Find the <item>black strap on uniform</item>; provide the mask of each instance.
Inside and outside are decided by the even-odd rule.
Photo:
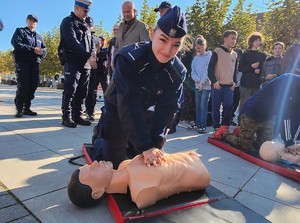
[[[84,154],[80,155],[75,157],[69,158],[68,162],[71,164],[79,166],[83,166],[86,164],[81,164],[81,163],[74,161],[80,158],[84,157]]]

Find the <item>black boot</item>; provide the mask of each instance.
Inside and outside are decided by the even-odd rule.
[[[65,126],[70,128],[74,128],[78,126],[77,125],[71,118],[67,118],[63,119],[63,120],[61,124]]]
[[[37,116],[37,112],[32,111],[30,108],[24,108],[23,114],[26,115],[33,116]]]
[[[15,115],[16,118],[19,118],[23,116],[23,113],[21,109],[17,109],[17,111]]]
[[[91,124],[91,122],[87,120],[82,119],[80,116],[78,117],[74,117],[74,122],[80,125],[86,126],[90,126]]]

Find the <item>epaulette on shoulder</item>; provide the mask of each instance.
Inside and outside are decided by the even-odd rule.
[[[146,50],[144,46],[147,44],[144,42],[140,42],[142,43],[137,43],[130,45],[127,46],[121,49],[118,54],[122,55],[123,56],[131,63],[139,59],[144,55],[144,51]]]

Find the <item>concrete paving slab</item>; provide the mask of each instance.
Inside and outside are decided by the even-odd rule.
[[[4,185],[6,185],[17,198],[22,201],[47,193],[66,187],[69,177],[76,167],[76,166],[69,164],[65,158],[54,153],[50,151],[42,151],[44,152],[35,153],[18,157],[19,158],[11,158],[0,161],[0,178]]]
[[[17,157],[22,155],[27,154],[44,151],[48,149],[40,145],[25,138],[16,138],[19,140],[13,141],[1,141],[0,144],[0,160],[9,157]],[[1,165],[1,161],[0,163]]]
[[[22,218],[26,216],[29,216],[29,214],[25,208],[21,205],[19,204],[15,204],[17,205],[10,206],[6,208],[0,209],[0,223],[4,223],[13,221],[14,220]]]
[[[212,179],[211,178],[211,182],[210,184],[221,191],[225,194],[230,197],[234,197],[240,190],[240,188],[230,186],[216,181]]]
[[[51,223],[64,222],[80,223],[85,222],[94,222],[113,223],[114,221],[108,209],[105,201],[103,201],[97,206],[92,208],[84,209],[78,208],[71,203],[68,198],[66,189],[62,189],[52,193],[46,194],[42,196],[32,199],[25,201],[24,204],[43,222]]]
[[[288,206],[278,202],[276,202],[273,200],[268,199],[249,192],[242,191],[236,196],[236,200],[243,204],[272,222],[273,223],[281,223],[285,222],[298,223],[299,221],[300,211],[300,207],[296,208]]]
[[[31,215],[24,217],[13,221],[9,223],[39,223],[41,222],[35,219],[37,218],[35,218]]]
[[[7,207],[17,204],[17,202],[9,193],[5,193],[5,195],[2,195],[2,193],[0,193],[0,210]]]
[[[251,193],[255,193],[256,195],[264,197],[286,205],[300,209],[300,183],[274,173],[268,170],[262,168],[258,172],[245,186],[243,190]],[[266,188],[265,182],[268,182],[268,186]]]

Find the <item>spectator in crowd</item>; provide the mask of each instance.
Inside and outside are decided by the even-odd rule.
[[[105,46],[105,38],[102,36],[97,37],[92,30],[93,30],[94,24],[92,17],[88,17],[84,20],[87,24],[89,29],[91,30],[95,47],[95,52],[97,56],[97,68],[95,69],[91,69],[91,71],[88,88],[88,93],[85,102],[87,120],[94,121],[94,112],[97,99],[98,89],[99,82],[100,83],[104,93],[105,89],[106,91],[107,85],[107,58],[108,54],[107,49]]]
[[[64,48],[65,56],[66,60],[64,64],[64,89],[62,103],[62,125],[73,129],[78,124],[87,126],[91,125],[91,122],[82,118],[82,106],[84,103],[87,96],[89,79],[91,68],[97,69],[96,56],[93,41],[93,36],[91,35],[91,31],[85,21],[90,10],[91,0],[79,0],[75,2],[74,11],[68,16],[62,20],[60,27],[60,35],[62,44]]]
[[[242,72],[242,75],[240,85],[240,103],[239,107],[240,111],[248,98],[259,90],[261,85],[261,81],[260,77],[263,64],[266,58],[266,54],[259,52],[259,49],[262,44],[263,39],[262,34],[258,32],[255,32],[248,37],[248,50],[242,56],[239,63],[238,70]]]
[[[15,100],[16,112],[15,117],[19,118],[23,116],[23,115],[36,116],[38,112],[35,112],[30,109],[31,103],[35,96],[35,92],[38,86],[39,82],[39,67],[41,60],[47,56],[46,47],[41,36],[37,33],[35,31],[38,21],[37,16],[33,14],[29,14],[26,19],[27,26],[24,28],[17,28],[14,33],[12,37],[11,42],[14,48],[13,54],[15,59],[17,79],[17,88]]]
[[[124,46],[143,41],[149,41],[149,34],[147,29],[146,24],[140,21],[136,18],[136,14],[137,12],[133,2],[129,1],[125,1],[122,6],[123,21],[121,23],[119,27],[114,51],[114,55],[116,55]]]
[[[207,75],[207,71],[209,62],[212,54],[211,51],[206,51],[207,47],[207,42],[205,38],[200,34],[195,41],[195,49],[197,53],[192,62],[192,78],[195,82],[195,96],[196,114],[196,118],[195,125],[196,123],[198,133],[205,133],[206,131],[207,118],[208,106],[208,101],[210,96],[211,90],[211,83]]]
[[[163,1],[159,6],[159,7],[154,9],[155,12],[159,12],[161,18],[171,7],[172,9],[171,3],[170,3],[167,1]]]
[[[237,70],[236,70],[235,74],[236,84],[234,88],[233,99],[232,119],[230,124],[233,126],[239,125],[234,121],[234,119],[235,115],[236,117],[235,112],[236,112],[239,105],[240,99],[240,82],[242,74],[243,73]],[[237,56],[237,67],[238,67],[240,59],[243,53],[244,52],[240,49],[238,49],[236,50]]]
[[[284,43],[280,42],[275,42],[272,47],[273,55],[267,58],[263,64],[262,72],[261,76],[261,80],[262,84],[263,85],[274,78],[280,75],[281,73],[281,66],[283,59],[282,52],[283,54],[284,47]]]
[[[108,69],[108,73],[110,77],[111,80],[111,76],[113,71],[113,58],[116,41],[116,38],[118,34],[119,25],[117,22],[113,27],[113,38],[108,41],[108,59],[107,63]]]
[[[212,92],[212,103],[213,125],[215,132],[220,126],[220,110],[221,104],[223,108],[221,125],[223,125],[225,129],[230,125],[233,103],[233,92],[235,84],[234,79],[234,74],[236,70],[236,52],[232,50],[236,43],[238,34],[235,30],[226,30],[223,35],[223,45],[217,47],[213,53],[208,67],[208,76],[211,81],[213,87]]]

